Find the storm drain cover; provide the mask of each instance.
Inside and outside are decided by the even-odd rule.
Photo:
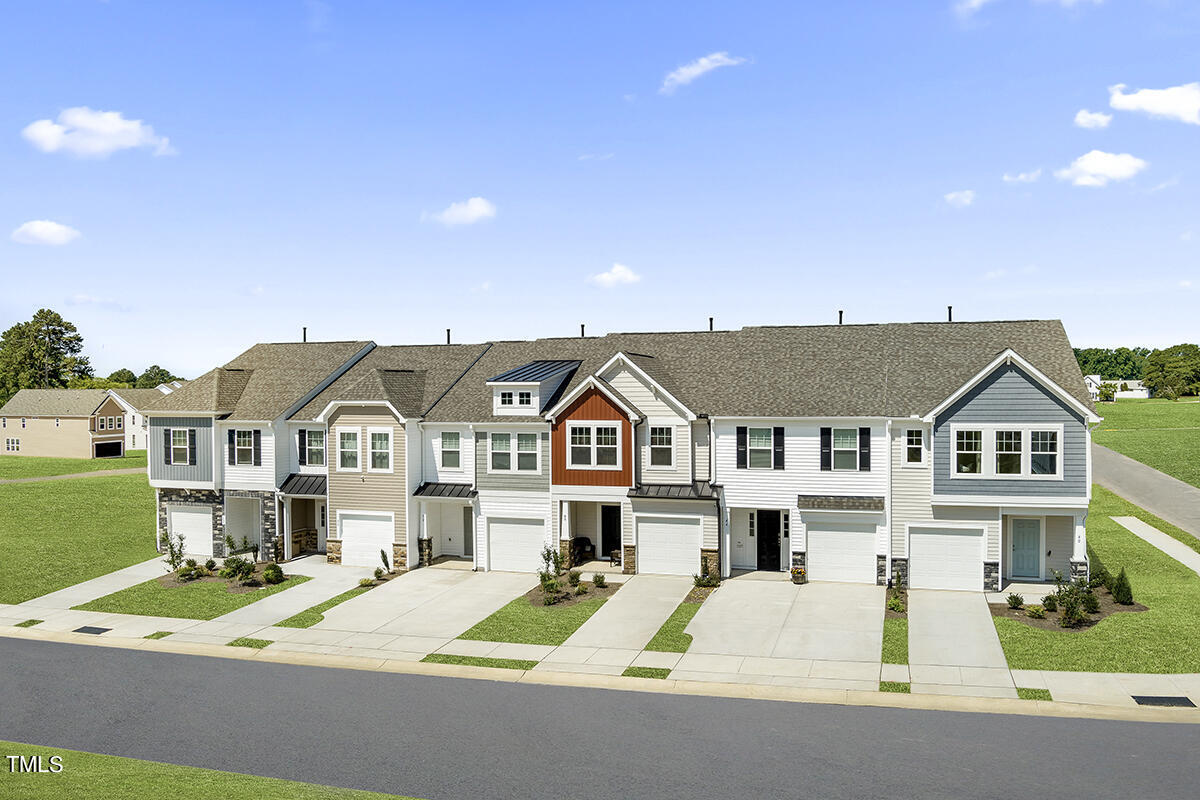
[[[1131,697],[1140,705],[1180,707],[1196,707],[1194,703],[1186,696],[1143,696],[1135,695]]]
[[[102,634],[111,630],[111,628],[98,627],[94,626],[84,626],[74,630],[74,632],[97,635]]]

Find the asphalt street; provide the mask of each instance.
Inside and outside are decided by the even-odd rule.
[[[1200,781],[1200,727],[1193,726],[834,706],[582,689],[261,663],[3,638],[0,642],[0,739],[431,798],[722,798],[1041,798],[1066,792],[1076,797],[1175,798],[1194,796]]]
[[[1092,444],[1093,478],[1099,484],[1172,524],[1200,538],[1200,489],[1192,486],[1103,446]]]

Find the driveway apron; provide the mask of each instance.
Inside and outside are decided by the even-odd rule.
[[[772,655],[800,588],[788,582],[764,581],[726,581],[702,606],[685,630],[694,637],[689,653],[768,657]]]
[[[908,594],[909,666],[913,691],[949,694],[983,694],[1008,697],[1017,695],[984,593],[925,590],[910,590]]]
[[[688,594],[694,582],[689,577],[636,575],[632,577],[573,634],[565,641],[565,646],[632,649],[641,651]]]
[[[801,589],[782,629],[772,655],[776,657],[837,661],[879,662],[881,656],[885,589],[877,585],[844,583],[811,583]]]

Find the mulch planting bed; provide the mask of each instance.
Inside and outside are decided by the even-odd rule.
[[[592,581],[581,580],[579,585],[586,585],[588,590],[585,594],[575,595],[575,587],[570,587],[565,574],[560,579],[560,583],[563,588],[558,594],[558,600],[552,606],[565,607],[593,598],[607,598],[617,591],[621,584],[609,582],[603,587],[596,587]],[[525,596],[533,606],[545,607],[544,594],[539,586],[527,592]]]
[[[235,594],[250,593],[270,585],[262,577],[263,570],[268,564],[256,564],[254,576],[259,585],[242,585],[240,581],[227,579],[219,576],[215,571],[213,575],[187,580],[180,580],[176,572],[169,573],[156,579],[158,583],[169,588],[176,588],[198,583],[225,583],[228,593]],[[285,580],[294,576],[284,573]]]
[[[904,589],[899,589],[898,594],[903,604],[905,610],[901,612],[897,612],[891,609],[886,607],[886,601],[890,599],[898,590],[888,590],[885,599],[885,618],[903,619],[907,619],[907,612],[908,602],[907,591]]]
[[[1080,626],[1073,628],[1065,628],[1061,626],[1061,603],[1055,612],[1045,611],[1045,619],[1035,619],[1026,615],[1025,608],[1031,605],[1041,605],[1041,597],[1026,602],[1023,609],[1012,609],[1005,603],[993,603],[989,604],[993,616],[1016,620],[1033,627],[1045,630],[1069,631],[1080,631],[1088,629],[1112,614],[1130,612],[1134,613],[1146,611],[1147,607],[1137,603],[1122,605],[1114,602],[1110,593],[1101,587],[1093,591],[1099,601],[1100,609],[1096,614],[1085,614],[1086,619]]]
[[[693,587],[683,602],[702,604],[717,587]]]

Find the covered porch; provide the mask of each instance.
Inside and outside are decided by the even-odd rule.
[[[1001,515],[1000,584],[1003,592],[1015,591],[1024,594],[1040,591],[1039,597],[1054,587],[1056,572],[1068,581],[1089,576],[1085,522],[1087,509],[1026,509],[1004,508]],[[1012,588],[1022,587],[1029,592]]]
[[[284,483],[280,490],[280,503],[283,516],[283,560],[290,560],[301,556],[326,552],[327,522],[326,477],[321,475],[291,475]]]
[[[475,522],[477,516],[475,506],[476,491],[468,484],[436,482],[425,482],[412,495],[419,507],[418,553],[420,566],[444,565],[450,562],[459,562],[469,567],[474,565],[476,549]]]
[[[559,536],[560,544],[564,557],[573,567],[583,570],[599,571],[620,570],[623,562],[622,529],[622,504],[620,499],[596,498],[587,500],[573,499],[563,499],[558,502]]]

